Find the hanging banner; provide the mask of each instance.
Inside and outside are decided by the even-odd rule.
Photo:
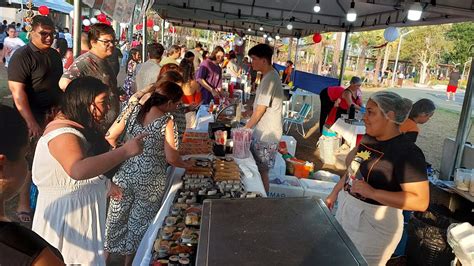
[[[135,14],[140,20],[145,12],[141,10],[145,10],[152,5],[154,1],[146,0],[145,2],[142,0],[137,1],[131,0],[83,0],[83,3],[92,8],[97,9],[101,11],[108,16],[112,18],[120,23],[130,23],[132,16],[132,12],[136,12]],[[142,8],[145,7],[145,9]]]

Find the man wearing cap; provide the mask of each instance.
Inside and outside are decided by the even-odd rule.
[[[325,124],[329,126],[335,123],[336,120],[342,116],[340,115],[347,113],[351,105],[354,105],[355,109],[359,111],[363,107],[362,98],[362,93],[360,88],[362,83],[361,78],[355,76],[351,78],[349,87],[348,87],[343,91],[341,96],[336,100],[333,108],[329,114]]]

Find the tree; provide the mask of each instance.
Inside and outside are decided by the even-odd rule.
[[[445,57],[449,63],[459,64],[463,64],[468,61],[470,57],[469,50],[470,46],[474,44],[474,23],[470,22],[460,23],[453,24],[450,30],[446,32],[446,39],[453,43],[453,49],[447,53]]]
[[[420,83],[425,84],[429,67],[437,64],[442,54],[450,50],[452,45],[451,43],[445,39],[445,32],[450,29],[451,25],[447,24],[445,25],[427,26],[413,27],[413,32],[404,38],[403,47],[401,51],[401,58],[408,60],[412,60],[413,63],[420,65]]]
[[[358,32],[351,35],[351,41],[352,47],[357,47],[360,52],[358,55],[358,63],[356,71],[356,76],[362,76],[363,72],[365,68],[366,57],[372,52],[369,47],[381,42],[382,38],[383,32],[382,30],[373,30],[375,31]]]

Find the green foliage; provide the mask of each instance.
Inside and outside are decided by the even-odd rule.
[[[453,24],[450,30],[446,32],[446,39],[450,41],[454,44],[452,49],[446,54],[445,58],[448,63],[457,64],[462,64],[469,60],[470,55],[469,50],[470,46],[474,44],[474,22],[466,22],[464,23],[459,23]]]
[[[406,30],[412,30],[414,31],[403,38],[402,47],[400,55],[400,59],[405,60],[409,60],[416,64],[426,64],[429,66],[435,66],[438,62],[439,58],[445,53],[451,50],[453,46],[451,42],[445,39],[445,34],[451,27],[450,23],[445,25],[427,26],[422,26],[409,28]]]

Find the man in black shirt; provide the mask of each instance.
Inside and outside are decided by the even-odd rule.
[[[33,18],[31,36],[31,42],[17,50],[11,59],[8,71],[8,84],[16,107],[27,124],[30,137],[37,140],[42,134],[46,116],[52,108],[57,104],[62,93],[58,85],[59,80],[62,74],[62,62],[59,53],[55,50],[51,48],[54,38],[54,25],[51,19],[45,16],[38,15]],[[17,210],[20,220],[24,222],[31,222],[29,202],[29,191],[31,180],[31,171],[25,185],[20,194],[19,206]],[[32,159],[36,145],[34,143],[31,147],[29,157],[31,166]]]

